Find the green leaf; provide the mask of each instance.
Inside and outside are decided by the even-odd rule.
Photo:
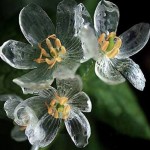
[[[84,4],[85,4],[86,7],[89,12],[89,13],[93,15],[98,2],[100,1],[96,0],[85,0]]]
[[[117,130],[121,133],[134,137],[138,137],[148,139],[150,139],[150,129],[147,121],[143,112],[138,103],[136,98],[131,90],[128,85],[127,82],[122,84],[116,85],[110,85],[106,84],[99,79],[95,74],[94,69],[94,63],[90,61],[87,63],[82,65],[82,66],[79,71],[82,76],[84,88],[84,90],[91,98],[93,106],[93,110],[92,111],[97,119],[98,119],[108,124]]]
[[[21,88],[19,86],[12,82],[13,79],[22,75],[26,73],[26,71],[24,71],[16,69],[13,68],[6,63],[5,62],[1,62],[0,77],[0,95],[5,94],[15,94],[22,97],[22,98],[26,98],[30,96],[28,95],[24,95],[22,92]]]

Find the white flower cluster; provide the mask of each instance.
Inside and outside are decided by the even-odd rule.
[[[57,16],[56,29],[51,20],[42,8],[34,4],[30,4],[22,9],[19,16],[19,22],[21,30],[27,40],[30,44],[25,43],[13,40],[6,41],[0,48],[0,57],[11,66],[17,69],[31,69],[33,70],[24,75],[13,80],[17,84],[22,88],[24,94],[34,94],[34,96],[24,100],[15,95],[4,95],[0,96],[0,100],[6,101],[4,105],[4,108],[9,118],[13,119],[16,125],[11,134],[14,139],[18,141],[22,141],[28,138],[29,142],[33,145],[33,149],[37,150],[40,147],[44,147],[50,144],[56,136],[61,125],[62,121],[64,121],[67,130],[72,140],[77,147],[84,147],[88,144],[88,140],[91,134],[90,124],[82,112],[91,112],[92,106],[90,99],[86,93],[82,92],[82,82],[79,76],[76,75],[76,72],[81,63],[85,62],[92,58],[96,61],[95,66],[95,73],[100,79],[109,84],[118,84],[124,82],[126,77],[133,86],[139,90],[143,90],[145,86],[145,78],[139,66],[134,62],[129,57],[140,51],[148,41],[150,33],[150,25],[146,23],[140,23],[134,26],[119,36],[117,36],[116,32],[119,20],[119,11],[117,6],[111,2],[102,0],[98,4],[94,14],[94,26],[90,15],[83,4],[77,5],[74,0],[64,0],[57,5]],[[56,80],[56,89],[50,85]]]

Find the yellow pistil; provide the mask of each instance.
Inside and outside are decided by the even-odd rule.
[[[102,33],[98,39],[98,42],[100,46],[100,49],[105,53],[108,58],[113,58],[119,53],[121,45],[122,45],[122,40],[118,37],[117,37],[115,32],[111,32],[108,36],[104,33]]]
[[[63,56],[66,52],[66,48],[62,45],[60,40],[58,38],[57,39],[55,34],[51,34],[53,35],[48,36],[45,40],[38,44],[38,46],[41,52],[39,58],[33,60],[37,63],[47,63],[50,67],[49,66],[50,70],[58,61],[58,63],[62,61],[62,54]],[[45,43],[49,51],[49,53],[42,47],[42,43],[43,44]],[[52,45],[52,40],[54,41]],[[54,43],[54,47],[53,45]]]
[[[66,97],[61,97],[56,94],[54,99],[51,101],[49,105],[46,103],[45,104],[48,110],[48,114],[53,116],[53,117],[57,119],[58,118],[64,119],[64,120],[68,118],[71,108],[69,104],[67,104],[68,100],[68,98]]]

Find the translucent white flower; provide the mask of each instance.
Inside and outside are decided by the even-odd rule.
[[[149,39],[150,31],[150,25],[147,23],[140,23],[135,25],[125,32],[118,37],[116,34],[117,29],[119,20],[119,11],[117,6],[111,2],[103,0],[101,0],[97,6],[94,15],[94,27],[95,31],[92,31],[92,25],[90,16],[83,4],[78,5],[75,10],[75,19],[76,25],[75,27],[77,35],[79,36],[84,43],[84,47],[85,54],[87,53],[86,57],[92,56],[96,61],[95,68],[95,72],[97,76],[105,82],[111,84],[116,84],[124,82],[126,77],[132,85],[139,90],[143,90],[145,86],[145,81],[146,81],[142,72],[138,65],[132,60],[129,57],[135,54],[141,50],[145,45]],[[80,22],[77,21],[80,20]]]
[[[25,43],[13,40],[9,40],[2,45],[0,49],[0,54],[1,58],[11,66],[18,69],[34,69],[26,74],[20,77],[13,80],[16,84],[22,87],[23,91],[26,88],[35,89],[39,89],[43,88],[43,89],[47,87],[53,82],[54,78],[64,78],[73,77],[73,76],[80,64],[80,61],[83,57],[83,53],[82,46],[81,42],[78,37],[75,36],[74,23],[74,7],[76,6],[76,2],[73,0],[64,0],[58,4],[57,11],[57,15],[56,30],[51,20],[45,12],[38,6],[34,4],[30,4],[22,9],[19,15],[19,22],[21,30],[27,40],[30,44]]]
[[[35,116],[39,119],[35,126],[31,125],[26,128],[25,133],[27,136],[29,141],[32,145],[40,147],[44,147],[48,145],[54,140],[61,125],[61,122],[64,121],[67,130],[71,138],[77,147],[84,147],[88,144],[88,140],[90,136],[91,132],[90,126],[88,121],[82,112],[90,112],[91,110],[91,102],[89,98],[86,93],[82,92],[82,84],[81,80],[77,77],[73,78],[65,79],[56,79],[57,91],[55,88],[51,87],[45,90],[39,90],[37,95],[33,97],[27,99],[19,104],[14,111],[15,121],[17,124],[22,125],[28,120],[29,122],[29,119],[25,119],[22,114],[24,114],[24,111],[30,111],[26,114],[30,114],[30,116]],[[25,108],[28,106],[31,110]],[[33,118],[30,120],[37,120]]]
[[[0,97],[0,101],[5,101],[4,105],[4,109],[6,112],[7,116],[11,119],[15,120],[15,117],[14,112],[17,106],[22,102],[24,101],[19,97],[15,95],[1,95]],[[29,124],[30,122],[31,124],[31,117],[29,121],[28,119],[28,124],[18,125],[16,124],[14,127],[11,131],[11,135],[12,139],[13,139],[18,142],[21,142],[27,140],[27,136],[25,135],[25,131],[26,129]],[[38,146],[33,146],[32,145],[31,150],[37,150],[39,149]],[[37,117],[34,117],[33,123],[37,122]],[[28,115],[24,113],[24,116],[26,116]],[[23,117],[23,112],[22,115]]]

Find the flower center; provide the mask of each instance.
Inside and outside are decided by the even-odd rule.
[[[38,43],[38,46],[41,52],[39,58],[35,59],[34,61],[38,63],[46,63],[51,66],[48,68],[52,68],[56,63],[57,62],[61,62],[62,60],[61,56],[65,54],[66,52],[66,48],[62,45],[60,40],[58,38],[57,39],[55,34],[51,34],[53,35],[48,36],[45,40],[40,43]],[[49,51],[49,53],[47,53],[47,51],[41,46],[45,44],[46,44],[47,47]],[[53,42],[54,44],[51,43]]]
[[[57,95],[55,95],[55,98],[51,101],[49,105],[46,103],[47,108],[48,110],[48,114],[52,115],[54,118],[59,118],[64,119],[64,120],[68,118],[69,114],[69,113],[71,109],[70,105],[67,104],[68,100],[68,98],[66,97],[60,97]]]
[[[121,45],[122,45],[122,40],[118,37],[117,37],[115,32],[111,32],[108,36],[104,33],[101,34],[98,39],[98,42],[100,46],[100,48],[104,53],[105,51],[106,56],[109,58],[113,58],[119,53]]]

